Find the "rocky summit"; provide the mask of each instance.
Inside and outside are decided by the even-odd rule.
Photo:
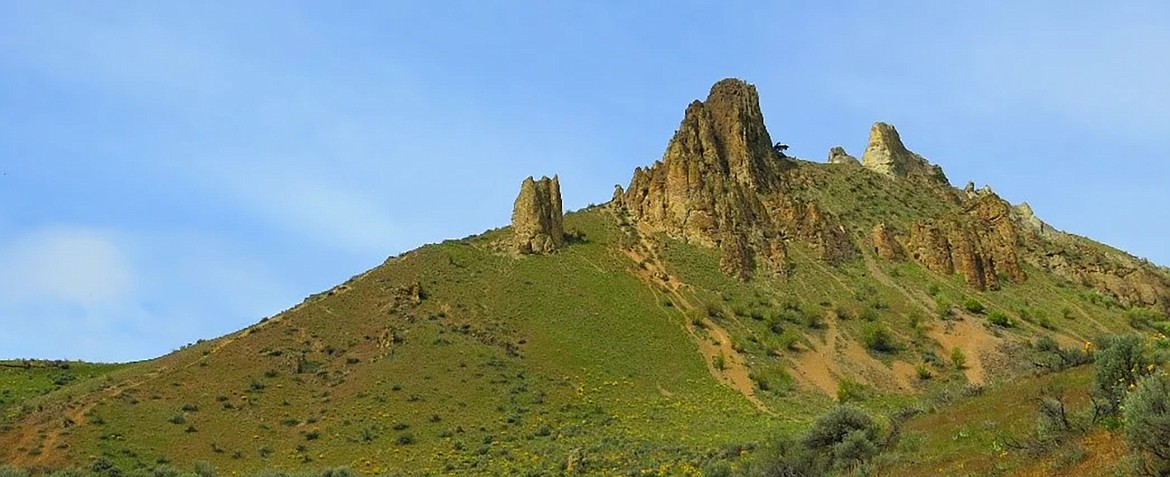
[[[513,244],[515,251],[524,254],[545,254],[553,252],[564,243],[564,236],[562,202],[558,177],[543,177],[539,180],[534,180],[531,176],[522,181],[520,191],[514,203],[512,218],[512,226],[514,233]]]

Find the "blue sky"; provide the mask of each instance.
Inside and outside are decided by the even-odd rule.
[[[464,236],[506,224],[519,181],[529,175],[560,174],[566,209],[607,201],[614,183],[627,184],[633,168],[658,160],[686,105],[722,77],[737,76],[757,85],[769,131],[799,157],[821,161],[834,144],[858,155],[873,121],[893,122],[910,148],[944,167],[953,184],[989,184],[1011,202],[1027,201],[1051,224],[1169,265],[1170,181],[1170,5],[1165,2],[1061,2],[1058,11],[1047,1],[963,2],[747,2],[478,2],[4,2],[0,12],[0,357],[76,358],[105,361],[142,359],[241,328],[421,244]]]

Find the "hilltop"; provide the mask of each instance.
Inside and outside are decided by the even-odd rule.
[[[96,377],[20,399],[0,420],[0,460],[38,470],[90,465],[99,458],[126,469],[206,461],[232,473],[345,466],[364,473],[693,473],[703,466],[740,462],[776,433],[801,431],[836,401],[852,401],[877,414],[889,414],[940,397],[1030,383],[1045,353],[1037,339],[1076,350],[1100,335],[1126,332],[1170,313],[1170,272],[1126,253],[1047,225],[1025,204],[1009,204],[989,188],[953,187],[940,166],[911,151],[893,125],[875,123],[859,160],[835,146],[824,163],[788,157],[767,131],[755,86],[728,78],[688,106],[660,161],[637,169],[609,203],[563,214],[559,177],[523,180],[509,227],[406,252],[246,329],[145,362],[116,367]],[[1001,403],[1013,397],[1000,391],[977,397]]]

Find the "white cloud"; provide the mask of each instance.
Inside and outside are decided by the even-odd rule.
[[[0,301],[9,303],[46,300],[52,300],[90,309],[110,305],[126,299],[134,292],[135,284],[133,271],[125,256],[109,235],[97,230],[67,227],[54,227],[34,231],[18,236],[6,243],[0,243]]]
[[[239,162],[202,176],[211,187],[234,198],[234,202],[274,225],[294,234],[311,238],[319,244],[353,253],[366,254],[384,254],[396,236],[397,229],[387,207],[360,192],[369,187],[346,187],[338,183],[347,179],[325,171],[319,171],[286,161],[274,161]]]

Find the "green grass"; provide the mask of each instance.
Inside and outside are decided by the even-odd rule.
[[[106,375],[115,370],[126,367],[120,364],[105,364],[70,361],[18,360],[0,360],[0,424],[8,421],[22,413],[22,404],[27,404],[34,399],[69,386],[77,385]]]

